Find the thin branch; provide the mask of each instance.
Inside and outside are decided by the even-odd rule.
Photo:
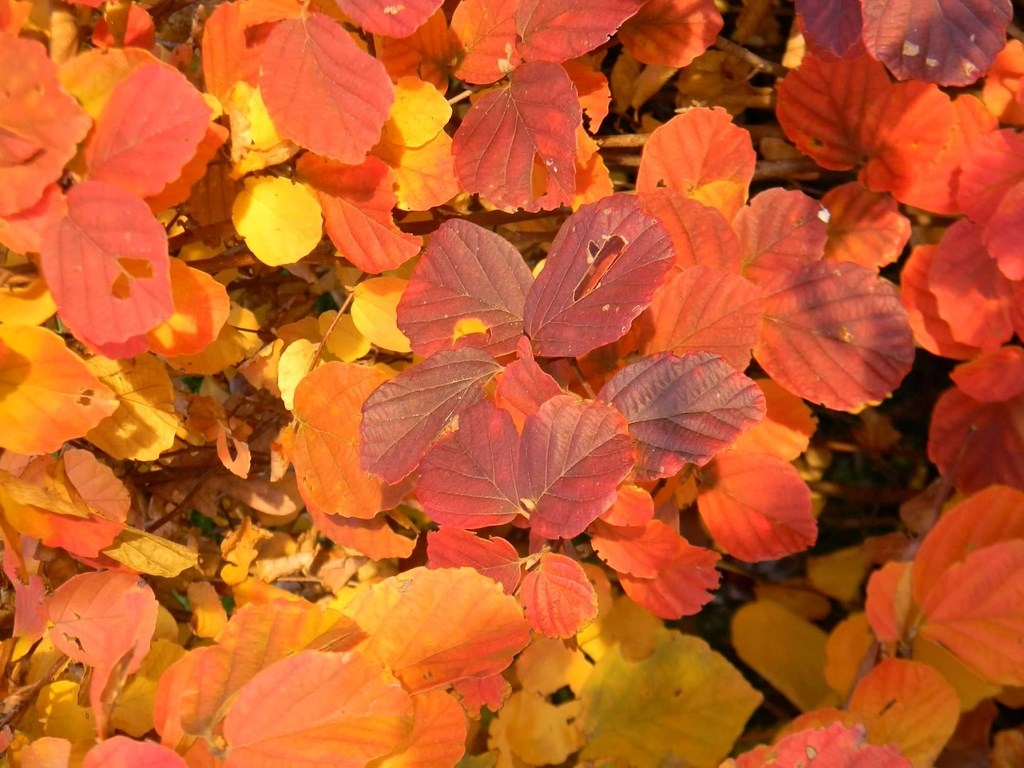
[[[602,136],[596,137],[596,141],[599,147],[604,149],[621,148],[628,148],[643,147],[648,141],[650,134],[620,134],[622,135]]]
[[[181,502],[174,507],[171,511],[152,523],[146,526],[145,530],[150,533],[154,532],[179,515],[187,508],[199,493],[205,484],[219,468],[215,465],[207,468],[200,476]]]
[[[714,46],[729,53],[761,71],[769,73],[778,77],[783,77],[788,73],[788,69],[780,64],[768,60],[722,36],[718,36]]]

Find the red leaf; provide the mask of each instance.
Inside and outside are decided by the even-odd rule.
[[[398,307],[398,324],[417,354],[426,356],[441,349],[465,346],[482,348],[497,357],[512,352],[523,331],[523,311],[526,295],[533,281],[529,268],[517,250],[505,239],[470,222],[454,219],[446,222],[431,236],[429,244],[413,272]],[[488,331],[458,337],[459,324],[471,320],[479,321]]]
[[[500,0],[464,0],[457,5],[452,15],[450,28],[460,50],[460,57],[453,73],[460,79],[471,84],[487,84],[499,80],[518,66],[521,60],[516,48],[516,21],[517,3]]]
[[[525,608],[526,616],[535,631],[547,637],[567,639],[574,636],[595,618],[598,612],[597,594],[579,563],[563,555],[546,552],[541,557],[536,567],[528,572],[519,591],[519,598]]]
[[[115,87],[97,121],[85,153],[90,180],[109,183],[142,197],[154,195],[179,176],[184,166],[195,154],[206,133],[211,111],[198,91],[178,72],[160,63],[155,63],[137,69]]]
[[[527,296],[524,319],[525,328],[540,356],[578,356],[618,339],[628,331],[631,323],[650,302],[652,295],[671,264],[671,245],[667,232],[651,217],[645,214],[635,196],[617,195],[582,207],[565,222],[552,243],[546,265]]]
[[[970,147],[963,163],[962,173],[959,178],[957,199],[964,212],[975,222],[983,224],[990,219],[1009,190],[1024,181],[1024,135],[1009,129],[993,132],[981,138]]]
[[[762,746],[740,756],[735,762],[727,761],[721,768],[768,768],[772,766],[794,766],[806,764],[809,758],[823,766],[842,768],[912,768],[912,762],[901,756],[895,745],[878,746],[868,743],[862,726],[847,728],[839,722],[825,728],[805,730],[785,737],[772,747]]]
[[[63,90],[57,76],[57,65],[49,58],[45,47],[35,40],[20,38],[6,32],[0,32],[0,156],[0,216],[8,216],[28,209],[38,203],[48,185],[60,178],[65,164],[74,157],[79,142],[84,139],[91,126],[90,118],[74,99]]]
[[[775,285],[776,292],[767,297],[761,339],[754,352],[757,360],[771,377],[798,396],[837,410],[856,410],[866,403],[880,400],[894,390],[910,369],[913,361],[913,343],[905,312],[893,287],[879,278],[874,271],[851,263],[822,263],[811,264],[791,274],[786,281]]]
[[[615,503],[606,512],[601,515],[600,520],[613,526],[642,526],[654,518],[654,501],[649,492],[636,485],[621,485],[618,490]]]
[[[227,101],[230,90],[236,82],[246,82],[255,87],[258,83],[260,59],[259,47],[248,34],[242,17],[244,4],[231,2],[218,4],[206,21],[203,28],[201,56],[205,89],[223,103]]]
[[[496,207],[524,209],[528,211],[548,210],[571,203],[575,190],[576,129],[582,124],[582,113],[575,87],[563,67],[549,62],[530,62],[516,69],[510,76],[508,86],[487,93],[471,107],[455,135],[453,146],[457,173],[466,190],[482,196]]]
[[[387,0],[335,0],[342,13],[368,32],[392,38],[402,38],[410,35],[425,22],[442,4],[442,0],[405,0],[401,3],[394,3]]]
[[[673,476],[687,463],[704,465],[717,453],[729,447],[739,434],[760,421],[766,412],[764,396],[754,382],[736,371],[716,355],[704,352],[689,352],[682,356],[666,353],[650,356],[623,368],[600,390],[599,399],[614,406],[627,418],[630,433],[637,444],[637,475],[644,480]]]
[[[300,179],[314,187],[321,205],[327,234],[342,256],[364,272],[375,274],[398,267],[420,252],[421,239],[403,232],[393,223],[392,210],[397,202],[394,190],[395,174],[384,162],[374,157],[367,157],[359,166],[350,166],[305,153],[296,162],[296,172]]]
[[[650,193],[664,187],[719,209],[730,220],[745,203],[756,160],[749,132],[734,125],[730,116],[724,109],[693,108],[673,118],[652,133],[644,147],[636,184],[637,193]]]
[[[1024,394],[1024,349],[1018,346],[1008,346],[981,355],[972,361],[962,364],[953,370],[951,377],[959,389],[970,397],[983,402],[998,402],[1012,399]]]
[[[1024,252],[1020,247],[1024,232],[1024,181],[1009,190],[985,226],[983,240],[990,253],[996,261],[1002,274],[1007,278],[1014,281],[1024,280]]]
[[[73,330],[82,333],[96,345],[123,342],[143,334],[173,314],[167,235],[142,200],[116,187],[99,182],[85,182],[74,187],[67,196],[68,212],[61,222],[44,237],[41,253],[41,268],[62,317]]]
[[[913,331],[915,340],[920,346],[936,355],[957,359],[968,359],[979,353],[978,348],[960,343],[954,339],[950,326],[939,314],[937,301],[928,284],[928,276],[937,246],[925,245],[913,248],[910,256],[904,264],[900,277],[901,300],[908,314],[908,320]]]
[[[834,261],[849,261],[868,267],[877,269],[896,260],[909,240],[911,232],[910,221],[900,213],[897,203],[890,195],[871,192],[857,181],[831,188],[820,201],[829,213],[827,225],[828,239],[825,249],[825,258]]]
[[[673,190],[657,189],[639,195],[645,210],[660,221],[669,233],[673,243],[675,268],[681,270],[700,264],[705,264],[725,271],[738,273],[741,268],[741,257],[739,241],[733,228],[720,211]]]
[[[546,61],[559,63],[582,55],[606,43],[624,21],[635,14],[643,4],[642,0],[520,0],[516,16],[516,30],[519,36],[518,51],[527,61]]]
[[[715,567],[720,555],[705,548],[693,546],[677,534],[671,539],[675,542],[672,554],[659,565],[658,574],[652,578],[637,577],[627,573],[621,573],[619,579],[624,591],[633,601],[662,618],[671,620],[698,613],[713,597],[710,591],[718,587],[721,576]]]
[[[628,434],[625,419],[614,409],[599,402],[580,403],[571,395],[560,395],[547,402],[525,424],[521,442],[519,484],[521,503],[528,511],[533,534],[549,539],[570,538],[577,535],[615,502],[617,487],[633,467],[633,446]]]
[[[315,765],[333,768],[360,768],[370,761],[390,753],[413,728],[413,708],[411,697],[389,673],[363,657],[353,654],[304,651],[277,662],[257,673],[239,692],[224,721],[224,736],[228,744],[225,768],[258,768],[282,765],[282,755],[287,755],[287,765]]]
[[[938,313],[949,325],[954,339],[961,343],[986,349],[997,348],[1013,336],[1014,285],[1003,273],[982,242],[983,228],[966,220],[960,220],[948,227],[931,259],[927,275],[928,287],[935,299]]]
[[[150,742],[139,742],[122,735],[117,735],[98,744],[87,752],[82,764],[84,768],[186,768],[186,761],[170,748]]]
[[[933,82],[948,86],[964,86],[972,84],[989,69],[996,55],[1005,46],[1007,26],[1014,15],[1010,0],[868,0],[862,0],[864,45],[872,56],[883,63],[901,80],[915,79]]]
[[[453,686],[454,691],[460,696],[462,705],[469,714],[474,717],[478,716],[482,707],[486,706],[494,712],[498,711],[511,694],[511,687],[507,680],[500,674],[495,674],[484,677],[476,678],[464,678],[454,681]]]
[[[861,16],[861,0],[796,0],[796,8],[801,20],[801,29],[808,45],[815,54],[820,56],[823,52],[837,58],[852,58],[863,53],[863,46],[861,42],[862,21]]]
[[[785,277],[802,266],[816,262],[823,256],[827,237],[826,222],[828,215],[822,204],[801,192],[772,188],[757,195],[748,206],[738,212],[733,225],[740,239],[744,276],[756,283],[766,285]]]
[[[745,370],[750,361],[751,351],[759,339],[763,303],[760,290],[748,280],[715,267],[700,265],[677,272],[656,292],[647,318],[653,329],[645,339],[642,347],[646,355],[667,350],[681,355],[688,351],[705,351],[719,355],[737,371]]]
[[[510,413],[520,431],[526,418],[534,413],[548,400],[564,392],[555,380],[541,369],[534,359],[529,339],[522,337],[517,346],[517,360],[507,365],[499,375],[495,393],[495,401],[497,405]]]
[[[817,536],[817,526],[813,516],[810,490],[791,464],[773,456],[729,451],[719,455],[703,473],[697,503],[702,519],[718,545],[736,558],[749,562],[773,560],[803,551],[813,545]]]
[[[470,567],[499,583],[506,594],[513,594],[520,583],[521,575],[521,561],[516,549],[505,539],[498,537],[484,538],[456,527],[445,526],[427,534],[428,569]]]
[[[465,349],[438,352],[420,364],[403,372],[380,386],[365,402],[360,430],[362,439],[361,462],[363,468],[395,484],[415,469],[427,448],[453,416],[479,401],[483,396],[482,387],[500,368],[491,356],[480,350]]]
[[[488,399],[460,412],[458,430],[438,441],[427,453],[420,465],[420,476],[417,486],[417,495],[425,511],[439,524],[473,529],[509,523],[523,513],[519,500],[526,495],[517,488],[520,457],[519,438],[510,415],[497,407]]]
[[[279,22],[270,34],[263,48],[263,66],[259,83],[269,115],[281,135],[321,155],[354,165],[362,163],[367,153],[379,140],[394,97],[394,89],[382,64],[357,46],[348,33],[335,21],[323,14],[313,13],[304,19],[287,19]]]
[[[982,403],[954,388],[944,393],[937,401],[930,424],[928,442],[928,456],[944,476],[950,477],[960,493],[972,493],[994,484],[1003,484],[1024,489],[1024,394],[1001,402]]]
[[[681,68],[687,66],[712,45],[723,26],[723,20],[713,0],[647,0],[640,9],[638,13],[627,20],[619,31],[618,37],[627,51],[638,61],[643,63]]]

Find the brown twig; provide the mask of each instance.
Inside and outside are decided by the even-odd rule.
[[[183,499],[169,512],[152,523],[146,526],[145,531],[151,534],[182,513],[191,503],[201,490],[205,484],[219,468],[215,465],[209,467],[203,472]]]
[[[767,60],[738,44],[720,35],[715,42],[715,47],[738,58],[759,70],[782,78],[788,73],[788,69],[780,64]]]

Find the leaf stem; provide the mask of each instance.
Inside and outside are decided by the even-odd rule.
[[[788,69],[780,64],[767,60],[744,47],[720,35],[715,42],[715,47],[738,58],[759,70],[773,75],[777,77],[783,77],[788,73]]]

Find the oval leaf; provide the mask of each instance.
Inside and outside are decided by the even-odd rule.
[[[519,593],[519,598],[525,609],[527,618],[535,630],[546,637],[567,639],[574,636],[597,617],[598,610],[597,595],[580,564],[565,555],[546,552],[541,557],[536,567],[524,577]]]

